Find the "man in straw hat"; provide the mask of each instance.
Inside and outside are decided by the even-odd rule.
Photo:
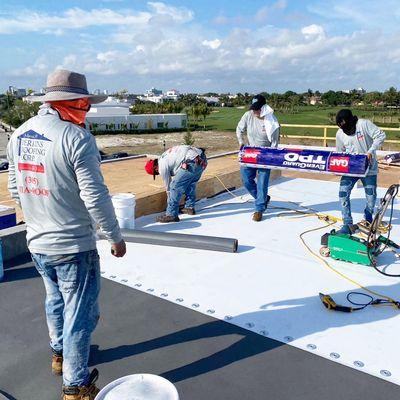
[[[8,146],[9,172],[9,189],[12,196],[22,208],[27,226],[27,243],[38,272],[42,275],[46,291],[46,314],[52,352],[52,372],[59,375],[63,374],[62,399],[67,400],[93,400],[98,391],[95,384],[98,374],[97,369],[89,373],[88,366],[90,338],[99,318],[98,297],[100,286],[99,258],[96,248],[96,223],[100,226],[110,243],[112,255],[122,257],[126,252],[107,187],[104,183],[100,168],[100,158],[94,137],[83,126],[90,105],[104,101],[107,96],[94,96],[88,92],[85,75],[65,70],[57,70],[48,76],[45,95],[33,99],[43,103],[37,115],[28,120],[14,132]]]

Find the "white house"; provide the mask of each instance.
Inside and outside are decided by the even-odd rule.
[[[152,88],[146,91],[143,96],[139,96],[138,98],[143,101],[148,101],[156,103],[162,103],[164,99],[164,96],[162,90],[159,90],[153,87]]]
[[[129,115],[129,109],[132,104],[125,100],[122,100],[109,96],[104,102],[97,104],[92,105],[90,110],[87,115],[88,117],[95,116],[125,115]]]
[[[162,91],[152,87],[152,88],[146,91],[143,96],[139,96],[139,99],[143,101],[149,101],[155,103],[162,103],[165,101],[163,100],[168,100],[177,101],[180,95],[180,94],[177,90],[173,89],[172,89],[168,91],[164,94]]]
[[[180,95],[180,94],[177,90],[173,89],[167,91],[164,97],[166,99],[174,101],[177,101]]]
[[[163,95],[153,96],[148,96],[144,95],[146,96],[138,96],[139,100],[152,102],[157,104],[159,103],[163,103],[164,97]]]
[[[87,113],[86,120],[86,125],[92,132],[99,131],[118,131],[125,132],[129,131],[165,129],[184,129],[187,125],[187,115],[183,113],[171,114],[130,114],[129,109],[130,105],[127,101],[112,99],[108,98],[105,102],[92,106],[91,110]]]
[[[219,98],[212,96],[198,96],[198,98],[205,100],[208,105],[213,106],[219,106],[220,102]]]

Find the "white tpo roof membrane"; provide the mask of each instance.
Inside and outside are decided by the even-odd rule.
[[[340,304],[346,304],[346,294],[359,288],[330,270],[308,252],[299,239],[299,234],[306,230],[322,226],[323,222],[314,217],[298,218],[277,215],[283,211],[271,207],[299,208],[293,202],[339,217],[338,183],[300,179],[280,178],[270,187],[271,205],[262,222],[256,223],[251,220],[253,205],[250,197],[242,188],[234,193],[241,198],[233,198],[228,194],[209,200],[201,200],[197,206],[198,214],[194,216],[182,216],[180,223],[156,224],[154,215],[136,219],[136,228],[162,231],[238,238],[240,251],[235,254],[198,250],[128,243],[126,256],[119,260],[110,255],[109,243],[102,241],[98,243],[103,277],[236,325],[400,385],[400,350],[397,342],[400,329],[400,310],[390,307],[370,307],[351,314],[329,311],[324,308],[318,296],[319,292],[329,294]],[[329,258],[329,263],[350,278],[373,290],[400,300],[399,278],[390,278],[379,274],[371,267],[336,261]],[[353,218],[360,221],[365,204],[363,188],[354,188],[352,195]],[[400,261],[387,251],[379,257],[379,266],[389,265],[388,272],[400,274]],[[396,198],[391,239],[400,243],[400,201]],[[306,234],[305,239],[314,251],[318,253],[322,234],[337,226]],[[378,189],[378,197],[382,197],[387,189]],[[148,318],[152,318],[150,309]]]

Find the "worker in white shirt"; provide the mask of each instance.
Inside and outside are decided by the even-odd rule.
[[[262,147],[269,147],[276,148],[279,143],[280,126],[277,119],[273,113],[273,109],[266,104],[266,100],[264,96],[260,94],[254,97],[249,111],[244,114],[238,124],[236,130],[238,141],[241,148],[245,144],[244,137],[246,134],[249,146]],[[241,176],[243,184],[255,200],[255,211],[252,217],[253,221],[258,222],[262,220],[262,216],[270,199],[268,192],[268,186],[270,173],[270,169],[241,166]]]
[[[156,175],[160,175],[164,182],[167,193],[167,207],[166,214],[157,218],[157,222],[165,223],[174,222],[179,222],[179,204],[181,199],[184,194],[186,195],[185,204],[181,212],[191,215],[195,215],[196,185],[207,165],[207,161],[204,150],[192,146],[184,145],[179,145],[169,149],[161,155],[158,159],[150,160],[145,164],[145,169],[148,174],[153,175],[154,180]]]

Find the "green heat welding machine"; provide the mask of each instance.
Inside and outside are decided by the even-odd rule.
[[[330,257],[334,259],[374,267],[381,273],[376,267],[377,263],[376,259],[385,249],[389,249],[395,253],[398,258],[400,255],[394,251],[400,249],[399,245],[390,240],[391,223],[393,215],[393,207],[395,198],[398,193],[400,185],[396,184],[390,186],[380,203],[380,207],[371,224],[367,224],[359,223],[350,227],[352,234],[339,234],[334,230],[329,233],[324,234],[321,239],[321,247],[320,254],[325,257]],[[391,205],[389,223],[384,225],[382,220],[389,205]],[[357,233],[362,233],[364,237],[355,236]]]

